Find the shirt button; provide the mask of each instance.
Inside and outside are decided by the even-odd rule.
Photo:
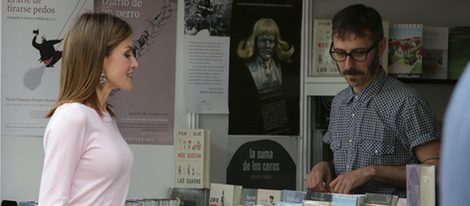
[[[351,139],[350,138],[349,143],[352,143],[353,140]]]
[[[376,155],[378,152],[378,150],[377,150],[374,151]]]
[[[357,100],[358,98],[358,96],[353,97]]]
[[[350,115],[353,117],[356,115],[353,113]]]

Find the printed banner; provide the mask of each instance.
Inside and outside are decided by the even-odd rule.
[[[132,26],[134,34],[136,58],[140,64],[134,75],[134,89],[130,92],[118,92],[112,95],[109,101],[116,113],[118,125],[123,136],[129,143],[142,144],[156,144],[169,145],[173,144],[175,84],[176,44],[176,29],[177,7],[176,0],[126,0],[122,1],[102,0],[95,0],[95,10],[110,13],[124,19]]]
[[[302,0],[269,0],[263,1],[235,0],[233,6],[232,32],[230,46],[229,98],[229,134],[246,135],[299,135],[300,60],[301,47],[300,45],[302,5]]]
[[[91,11],[93,7],[93,0],[30,0],[26,1],[12,0],[3,0],[2,5],[2,60],[1,64],[2,114],[2,135],[27,136],[42,136],[47,122],[45,115],[55,102],[58,95],[59,87],[61,59],[63,45],[62,41],[68,29],[68,26],[76,16],[85,11]]]

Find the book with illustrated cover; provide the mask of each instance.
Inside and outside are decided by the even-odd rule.
[[[240,205],[247,206],[252,206],[256,205],[257,195],[257,189],[253,188],[243,188],[242,190],[240,202]]]
[[[302,203],[305,197],[306,193],[306,192],[301,191],[289,190],[282,190],[282,194],[281,201],[283,202],[298,203]]]
[[[282,191],[280,190],[268,189],[258,189],[257,198],[257,205],[272,206],[281,201],[282,193]]]
[[[435,186],[435,167],[432,165],[410,164],[406,166],[406,181],[407,185],[406,189],[407,193],[407,206],[435,206],[436,204],[435,200],[436,196]]]
[[[337,66],[335,61],[331,57],[329,52],[332,41],[332,21],[329,19],[314,19],[314,26],[313,46],[314,44],[313,53],[313,65],[310,71],[309,76],[313,77],[320,76],[339,76],[340,74]],[[386,41],[386,47],[380,61],[381,61],[381,64],[385,71],[388,71],[388,44]],[[389,33],[389,24],[387,20],[382,22],[385,40],[388,41]]]
[[[238,206],[240,203],[241,196],[242,190],[242,186],[238,185],[225,184],[219,183],[211,183],[210,185],[209,206]]]
[[[448,27],[429,27],[425,26],[423,30],[423,50],[424,48],[423,57],[423,63],[422,61],[423,70],[420,78],[427,79],[447,79],[448,65],[448,45],[449,31]]]
[[[311,191],[307,191],[305,198],[305,200],[311,200],[320,201],[331,202],[332,200],[332,194],[330,193],[326,193]]]
[[[398,196],[389,194],[368,193],[367,193],[366,192],[365,206],[395,206],[398,200]]]
[[[449,40],[448,45],[449,43],[448,52],[448,79],[457,80],[463,72],[466,66],[470,59],[470,27],[460,26],[462,27],[454,27],[449,30]]]
[[[169,197],[173,200],[179,200],[183,206],[206,206],[208,205],[209,195],[209,189],[205,188],[200,189],[196,188],[171,188]]]
[[[175,187],[198,188],[209,188],[210,178],[209,174],[210,172],[210,130],[198,129],[179,129],[175,131],[176,170],[176,180]]]
[[[388,60],[389,66],[388,70],[389,74],[394,74],[401,77],[418,77],[422,74],[423,48],[423,24],[394,24],[390,26],[389,43],[389,58]]]

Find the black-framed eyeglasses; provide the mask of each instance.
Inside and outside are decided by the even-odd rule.
[[[360,49],[355,49],[350,52],[347,52],[343,50],[339,49],[333,49],[333,42],[331,43],[329,52],[332,59],[337,62],[345,62],[348,56],[354,60],[354,61],[361,62],[366,60],[369,52],[376,47],[379,41],[379,40],[374,42],[370,48],[366,50]]]

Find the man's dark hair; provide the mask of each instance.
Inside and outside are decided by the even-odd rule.
[[[358,37],[365,37],[369,31],[372,36],[372,40],[375,42],[382,39],[384,37],[382,24],[382,20],[381,16],[374,8],[366,6],[362,4],[357,4],[346,7],[334,15],[332,22],[332,36],[340,39],[345,40],[351,33]]]

